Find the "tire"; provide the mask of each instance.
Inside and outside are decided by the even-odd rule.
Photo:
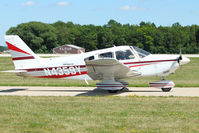
[[[161,88],[163,92],[168,92],[173,88]]]
[[[128,91],[130,90],[126,87],[124,87],[120,90],[123,91]]]
[[[108,90],[109,93],[117,93],[119,91],[117,90]]]

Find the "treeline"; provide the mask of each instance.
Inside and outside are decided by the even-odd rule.
[[[182,27],[179,23],[175,23],[171,26],[157,26],[153,23],[147,22],[142,22],[138,25],[122,24],[119,23],[114,20],[110,20],[108,23],[102,26],[88,25],[83,25],[75,24],[71,22],[66,23],[61,21],[51,24],[44,23],[38,22],[32,22],[19,24],[17,27],[12,27],[8,30],[6,34],[19,35],[29,46],[34,52],[39,53],[51,53],[53,48],[61,45],[68,44],[73,44],[78,46],[83,47],[88,51],[110,47],[115,46],[123,45],[127,45],[136,46],[146,50],[152,53],[179,53],[180,48],[184,54],[187,53],[193,54],[194,53],[199,53],[199,25],[183,26]]]

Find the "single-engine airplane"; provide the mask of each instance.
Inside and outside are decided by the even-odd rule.
[[[150,86],[160,88],[165,92],[169,91],[173,88],[175,84],[171,81],[165,79],[164,77],[174,72],[180,65],[184,65],[190,61],[187,57],[181,55],[153,55],[146,51],[136,47],[132,46],[116,46],[109,48],[68,56],[64,57],[46,58],[41,58],[32,51],[19,36],[15,35],[6,35],[5,38],[7,44],[10,51],[15,68],[15,70],[6,72],[13,72],[20,76],[26,77],[29,76],[37,78],[49,78],[72,79],[78,79],[87,81],[88,80],[101,80],[101,82],[96,84],[97,88],[110,91],[108,92],[116,92],[125,88],[128,86],[128,82],[124,81],[125,78],[152,76],[158,76],[163,77],[162,80],[150,83]]]

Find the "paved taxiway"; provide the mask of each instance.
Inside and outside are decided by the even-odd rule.
[[[134,95],[141,96],[195,96],[199,97],[199,87],[191,88],[177,88],[179,87],[174,88],[169,92],[163,92],[159,89],[146,87],[131,87],[127,88],[130,90],[119,91],[116,93],[107,93],[109,92],[103,90],[95,89],[95,87],[31,87],[21,86],[23,87],[15,86],[1,86],[0,89],[0,95],[7,95],[26,96],[95,96],[97,95],[102,96],[109,95],[126,96],[130,96]]]

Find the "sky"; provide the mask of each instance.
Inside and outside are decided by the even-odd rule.
[[[170,26],[174,23],[178,22],[183,26],[195,24],[199,25],[199,0],[0,0],[0,45],[5,46],[4,36],[7,30],[11,27],[15,27],[19,24],[28,22],[33,21],[38,21],[46,23],[53,23],[59,20],[65,22],[71,21],[76,24],[80,24],[82,25],[87,24],[102,25],[107,24],[110,19],[113,19],[122,24],[131,24],[135,25],[140,23],[142,21],[155,23],[158,26]]]

